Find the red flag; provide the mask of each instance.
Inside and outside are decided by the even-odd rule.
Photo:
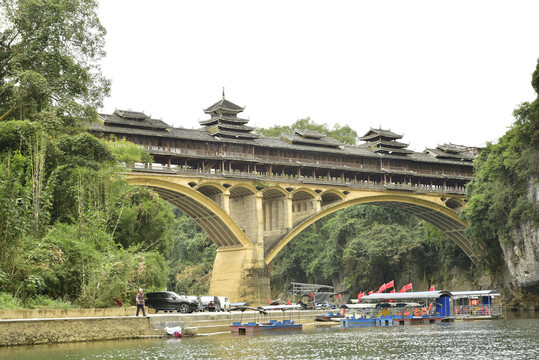
[[[405,291],[413,289],[412,288],[412,283],[408,283],[410,284],[406,284],[403,288]]]
[[[288,305],[290,305],[290,299],[288,297]]]
[[[373,294],[373,291],[369,291],[368,294],[369,295]]]
[[[269,296],[267,299],[267,303],[269,306],[270,301]]]
[[[403,293],[407,291],[407,290],[411,290],[412,288],[412,283],[411,283],[404,285],[401,289],[400,291],[399,289],[399,293]]]
[[[385,288],[387,289],[394,288],[394,280],[391,281],[386,284],[385,283]]]
[[[365,293],[362,292],[358,293],[357,299],[358,298],[359,299],[365,295],[363,294]]]
[[[386,290],[386,284],[384,284],[380,286],[378,292],[382,292],[382,291]]]
[[[380,290],[375,291],[377,292],[373,292],[376,294],[380,293]]]
[[[341,299],[341,295],[339,294],[337,294],[337,298],[340,299]]]
[[[312,292],[311,297],[314,297],[314,293],[313,294]]]
[[[432,285],[429,290],[430,291],[435,291],[435,285]]]
[[[395,293],[395,289],[394,289],[389,292],[391,293]]]

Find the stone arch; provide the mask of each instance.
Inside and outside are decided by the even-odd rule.
[[[320,209],[320,195],[313,190],[306,188],[299,188],[293,191],[292,191],[290,195],[292,200],[291,209],[292,210],[291,217],[292,227],[297,225],[311,215]]]
[[[130,185],[146,186],[151,188],[159,194],[164,199],[189,215],[207,234],[218,247],[243,247],[251,245],[250,241],[239,226],[232,220],[228,214],[213,201],[200,192],[189,187],[167,181],[142,177],[131,176],[126,179]]]
[[[247,184],[238,184],[233,186],[228,189],[229,192],[231,197],[239,196],[243,196],[247,193],[253,194],[257,194],[258,190],[254,186]]]
[[[340,192],[335,190],[330,190],[325,191],[320,194],[321,200],[321,206],[324,207],[329,205],[330,204],[344,199],[345,195]]]
[[[293,198],[297,195],[295,194],[306,193],[312,196],[311,197],[316,199],[319,195],[318,193],[311,189],[303,187],[301,187],[294,190],[289,194],[291,194]]]
[[[224,208],[224,204],[223,195],[227,190],[226,188],[219,184],[211,183],[203,183],[196,186],[195,189],[199,192],[207,197],[216,203],[220,208]]]
[[[290,211],[288,211],[289,199],[290,193],[285,189],[279,186],[272,186],[260,191],[262,196],[263,218],[263,233],[265,237],[277,238],[283,236],[286,231],[290,228],[289,221]]]
[[[261,190],[262,195],[266,198],[287,197],[290,193],[285,189],[279,186],[272,186]],[[279,193],[281,194],[283,195],[279,195]]]
[[[332,204],[324,208],[296,226],[282,239],[266,252],[265,261],[268,266],[282,248],[302,231],[310,225],[324,217],[339,210],[352,206],[361,204],[383,206],[391,208],[403,210],[416,216],[432,224],[440,229],[462,249],[474,263],[476,258],[469,240],[465,235],[465,231],[467,227],[467,223],[459,219],[455,211],[445,206],[435,202],[407,195],[387,194],[371,194],[353,199]]]
[[[257,212],[257,197],[258,191],[255,187],[245,184],[238,184],[228,188],[228,203],[227,212],[235,222],[252,242],[256,243],[259,234],[258,223],[253,220],[253,216],[252,214]]]

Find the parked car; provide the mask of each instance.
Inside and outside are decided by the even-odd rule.
[[[230,311],[231,304],[230,303],[229,299],[226,297],[219,296],[218,298],[219,298],[222,311]]]
[[[166,312],[169,311],[177,311],[183,313],[190,313],[197,310],[199,305],[197,301],[189,299],[187,297],[178,295],[174,292],[168,291],[164,291],[162,292],[151,292],[146,294],[146,306],[150,307],[155,309],[156,313],[161,310]]]
[[[202,312],[204,309],[200,296],[190,295],[186,295],[185,297],[189,299],[197,302],[198,306],[197,310],[195,311],[199,311]]]
[[[221,304],[219,298],[216,296],[202,296],[200,297],[202,302],[204,311],[222,311]]]

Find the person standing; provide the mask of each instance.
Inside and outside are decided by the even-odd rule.
[[[142,309],[143,316],[146,316],[145,311],[145,301],[143,291],[142,287],[141,289],[140,287],[139,291],[136,296],[136,301],[137,307],[136,316],[140,315],[139,314],[140,309]]]

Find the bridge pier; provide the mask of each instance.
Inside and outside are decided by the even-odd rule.
[[[222,248],[219,249],[215,258],[210,286],[210,295],[223,296],[228,297],[231,302],[247,302],[253,306],[265,305],[268,297],[270,296],[270,286],[269,269],[264,260],[264,249],[262,244],[243,247],[237,247],[228,249]]]

